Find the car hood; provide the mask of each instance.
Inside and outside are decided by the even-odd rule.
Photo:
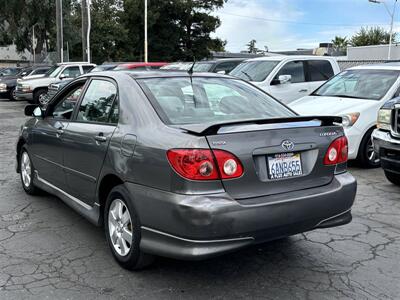
[[[46,86],[58,80],[57,78],[47,77],[43,77],[45,78],[40,78],[24,79],[19,82],[21,83],[34,86]]]
[[[380,101],[363,99],[351,98],[332,97],[318,96],[307,96],[299,99],[289,104],[289,107],[301,115],[342,115],[347,113],[360,112],[378,104]]]
[[[15,80],[19,78],[18,76],[2,76],[4,77],[0,77],[0,82],[5,82],[11,80]]]

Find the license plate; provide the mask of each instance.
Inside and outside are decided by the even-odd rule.
[[[280,154],[276,154],[272,156],[268,156],[268,170],[270,179],[277,179],[288,178],[302,175],[303,174],[302,170],[301,159],[300,153],[282,153]]]

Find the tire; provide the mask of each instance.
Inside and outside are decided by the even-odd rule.
[[[394,184],[398,186],[400,186],[400,174],[393,173],[388,171],[384,171],[385,173],[385,175],[388,180],[389,181]]]
[[[380,160],[376,153],[375,153],[373,148],[371,135],[374,129],[375,128],[372,128],[365,134],[361,142],[358,155],[357,160],[361,168],[376,168],[380,166]]]
[[[123,185],[120,185],[113,188],[107,198],[104,213],[104,227],[107,241],[113,255],[117,262],[124,268],[130,270],[137,270],[142,269],[152,263],[155,258],[151,255],[145,254],[140,250],[141,228],[139,217],[135,210],[129,193]]]
[[[35,187],[33,182],[34,174],[34,168],[32,162],[28,153],[25,147],[23,147],[21,151],[19,160],[19,164],[21,183],[26,193],[30,195],[38,195],[40,191],[37,187]]]
[[[46,92],[47,94],[47,89],[43,88],[44,89],[39,89],[34,92],[33,97],[33,103],[36,104],[40,104],[40,103],[39,99],[44,96],[45,96]]]
[[[9,100],[14,101],[16,100],[15,89],[15,87],[11,89],[9,93]]]

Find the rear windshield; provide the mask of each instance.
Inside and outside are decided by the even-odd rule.
[[[262,61],[250,61],[244,62],[240,64],[230,72],[230,75],[240,78],[247,81],[259,82],[264,81],[271,72],[278,64],[281,61]]]
[[[199,77],[193,77],[191,82],[189,77],[170,77],[166,78],[157,78],[139,79],[137,80],[140,85],[165,123],[170,124],[197,124],[230,121],[252,120],[295,116],[295,114],[279,102],[256,88],[240,80],[225,78]]]

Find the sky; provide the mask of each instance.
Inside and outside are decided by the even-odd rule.
[[[383,4],[370,3],[366,0],[228,0],[224,7],[213,13],[221,19],[221,25],[213,35],[227,41],[226,50],[232,52],[238,52],[246,49],[246,44],[254,38],[257,42],[256,46],[262,50],[266,45],[270,51],[293,50],[300,48],[317,48],[320,42],[330,42],[337,35],[350,37],[363,26],[381,26],[388,30],[390,26],[390,17]],[[394,31],[400,31],[400,0],[396,7]],[[389,10],[393,9],[394,0],[386,0]]]

